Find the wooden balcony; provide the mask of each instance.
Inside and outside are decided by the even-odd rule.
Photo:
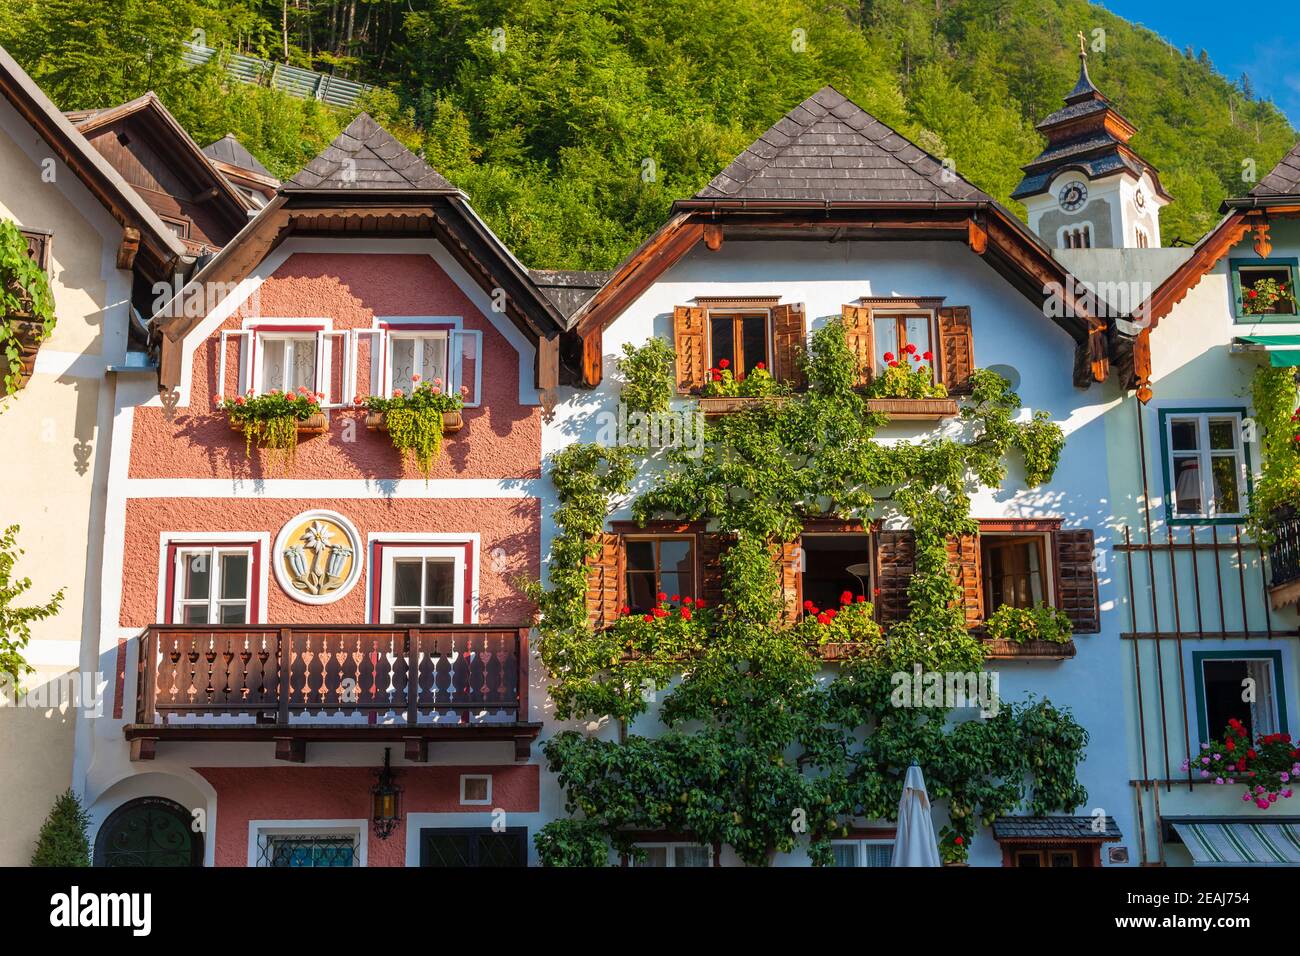
[[[152,759],[158,741],[274,741],[277,758],[302,762],[309,742],[403,742],[408,760],[426,761],[430,741],[513,741],[516,759],[525,760],[542,725],[528,722],[528,628],[478,625],[396,626],[154,625],[139,639],[136,722],[124,728],[134,759]]]

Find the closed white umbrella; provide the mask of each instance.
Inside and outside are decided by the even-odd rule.
[[[896,835],[891,862],[891,867],[941,867],[936,836],[931,816],[931,806],[920,767],[914,763],[908,769],[899,806]]]

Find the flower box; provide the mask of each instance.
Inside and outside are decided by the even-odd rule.
[[[714,418],[741,411],[764,403],[773,402],[779,403],[788,400],[782,396],[744,397],[715,396],[699,398],[699,409],[706,418]]]
[[[297,431],[299,435],[316,435],[325,433],[328,429],[328,419],[324,412],[320,412],[311,415],[306,419],[297,421]],[[242,433],[244,425],[230,418],[229,423],[232,430]]]
[[[871,398],[866,400],[867,409],[872,412],[883,413],[893,419],[904,420],[928,420],[935,421],[956,416],[959,412],[956,400],[952,398]]]
[[[462,413],[458,411],[446,411],[442,413],[443,429],[443,434],[452,434],[462,429],[464,424]],[[368,412],[365,418],[365,427],[371,431],[388,431],[386,413],[380,412]]]
[[[44,338],[44,324],[41,320],[22,313],[16,313],[4,317],[3,321],[12,329],[19,352],[18,360],[21,367],[15,389],[24,388],[33,374],[39,347]]]
[[[1075,657],[1077,652],[1073,640],[1063,643],[1053,641],[1033,640],[1019,642],[986,638],[983,642],[987,653],[987,660],[1026,660],[1059,661]]]

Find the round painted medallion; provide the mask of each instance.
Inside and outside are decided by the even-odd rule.
[[[273,564],[277,581],[288,594],[300,602],[311,604],[327,604],[338,600],[348,593],[359,578],[363,563],[362,543],[354,526],[343,515],[323,510],[311,510],[297,515],[284,525],[276,539]]]

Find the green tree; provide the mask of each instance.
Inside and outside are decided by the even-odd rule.
[[[54,616],[61,607],[65,589],[61,589],[42,605],[20,606],[18,602],[32,586],[30,578],[15,578],[15,565],[24,551],[17,547],[18,525],[10,525],[0,536],[0,681],[11,682],[16,688],[24,676],[34,671],[22,655],[31,637],[30,623]]]
[[[57,798],[39,833],[35,851],[31,860],[31,867],[87,867],[91,865],[89,840],[87,835],[90,819],[76,794],[70,788]]]

